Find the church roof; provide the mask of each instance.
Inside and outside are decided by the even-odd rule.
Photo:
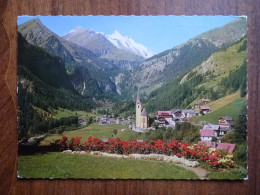
[[[141,114],[141,116],[147,116],[147,112],[145,108],[143,108]]]
[[[136,103],[141,103],[140,98],[139,88],[138,86],[137,98],[136,99]]]

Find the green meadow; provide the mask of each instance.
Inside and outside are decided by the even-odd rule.
[[[24,156],[19,156],[18,161],[18,174],[19,178],[89,178],[110,179],[114,178],[121,179],[199,179],[195,173],[178,166],[173,163],[140,160],[128,159],[119,159],[99,156],[71,154],[57,153],[53,152],[51,153],[30,155]]]

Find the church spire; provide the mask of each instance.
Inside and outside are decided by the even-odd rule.
[[[137,94],[136,103],[141,103],[140,98],[140,93],[139,89],[140,87],[138,85],[138,90]]]

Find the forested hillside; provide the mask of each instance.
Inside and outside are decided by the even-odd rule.
[[[184,108],[191,107],[193,102],[202,98],[208,98],[212,100],[215,100],[237,91],[241,91],[241,97],[245,97],[246,93],[246,40],[244,37],[235,45],[221,51],[217,52],[212,55],[199,66],[179,77],[164,85],[160,88],[152,92],[147,99],[148,99],[146,106],[150,111],[171,109],[175,107]]]
[[[74,90],[67,76],[64,65],[59,58],[50,55],[40,48],[30,45],[18,32],[18,94],[19,116],[18,137],[21,139],[29,135],[44,133],[56,126],[60,126],[56,124],[64,125],[65,122],[53,124],[55,120],[47,117],[54,109],[65,108],[73,110],[76,109],[89,110],[96,106],[92,99],[81,96]],[[45,111],[39,113],[39,109]],[[75,123],[75,119],[73,119],[71,123]]]

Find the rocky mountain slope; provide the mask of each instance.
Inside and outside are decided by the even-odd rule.
[[[116,93],[115,86],[113,82],[111,81],[110,76],[111,75],[107,73],[108,69],[110,71],[120,69],[112,63],[101,59],[95,54],[91,51],[86,48],[71,42],[67,41],[51,31],[41,23],[40,19],[34,19],[19,25],[18,30],[27,41],[31,44],[39,47],[53,56],[57,56],[65,63],[67,72],[75,89],[81,94],[85,95],[99,95],[105,93]],[[89,94],[89,91],[96,92],[93,94]],[[76,78],[74,75],[77,73]]]
[[[238,18],[233,21],[223,26],[204,33],[176,47],[153,56],[154,57],[149,58],[142,63],[134,70],[133,79],[128,78],[130,73],[119,76],[128,80],[133,80],[135,83],[135,89],[138,84],[144,90],[148,93],[159,87],[163,84],[191,69],[197,66],[210,57],[211,54],[222,49],[224,49],[234,44],[242,38],[247,32],[246,20],[243,18]],[[121,78],[121,82],[117,82],[117,88],[121,89],[125,87],[125,80]]]
[[[28,42],[32,44],[40,47],[52,55],[60,57],[65,64],[68,76],[74,88],[79,93],[86,96],[103,95],[109,94],[126,98],[132,97],[135,93],[138,85],[148,95],[156,89],[166,84],[179,76],[203,63],[215,52],[225,49],[239,41],[247,32],[246,21],[242,18],[238,18],[223,26],[204,33],[180,45],[146,59],[142,62],[139,60],[154,55],[147,49],[137,44],[129,37],[122,35],[117,31],[111,35],[105,35],[101,33],[97,33],[89,29],[76,28],[62,38],[52,32],[37,19],[31,20],[19,26],[18,29]],[[124,57],[123,53],[127,54],[128,58]]]
[[[161,87],[150,93],[146,107],[151,111],[159,109],[170,109],[176,107],[183,108],[192,107],[194,101],[200,101],[201,98],[207,98],[212,100],[212,101],[226,96],[239,91],[242,98],[246,95],[246,46],[246,38],[242,38],[237,43],[230,47],[214,53],[206,60],[198,66],[190,70],[169,82],[168,82]]]

